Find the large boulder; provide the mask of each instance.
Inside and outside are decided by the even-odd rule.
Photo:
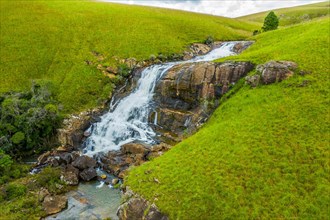
[[[294,72],[298,67],[299,66],[295,63],[290,61],[270,61],[264,64],[256,66],[257,73],[256,75],[248,76],[246,78],[246,83],[254,87],[258,86],[260,84],[265,84],[265,85],[283,81],[284,80],[292,76],[293,76]]]
[[[131,143],[125,144],[121,146],[121,151],[125,154],[143,154],[147,152],[147,150],[145,146],[141,144],[137,143],[133,143],[135,142]]]
[[[83,155],[79,157],[72,162],[72,165],[80,170],[83,170],[88,168],[92,168],[96,167],[97,163],[94,159],[85,155]]]
[[[95,169],[93,168],[88,168],[86,169],[81,172],[80,171],[79,177],[84,181],[89,181],[97,177],[97,173]]]
[[[263,84],[269,84],[277,82],[280,82],[285,79],[293,75],[298,66],[297,65],[296,63],[289,61],[271,61],[262,65],[258,65],[256,69],[261,75],[261,79]]]
[[[139,196],[135,194],[131,190],[127,189],[123,197],[127,199],[127,201],[125,202],[118,208],[117,215],[121,220],[139,220],[143,219],[148,220],[168,220],[168,217],[160,212],[156,205],[151,203]]]
[[[70,146],[76,148],[78,148],[82,143],[84,139],[85,138],[84,133],[89,126],[94,122],[97,121],[98,116],[101,114],[103,108],[99,108],[88,111],[82,112],[79,114],[75,114],[71,115],[63,121],[63,127],[57,130],[57,138],[59,143],[63,146]]]
[[[66,196],[57,195],[51,196],[52,195],[47,195],[44,199],[42,204],[45,211],[47,215],[49,215],[57,213],[61,211],[67,207],[67,201],[68,201]]]

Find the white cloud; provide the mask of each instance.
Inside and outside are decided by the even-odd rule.
[[[177,9],[196,12],[201,13],[217,15],[229,17],[236,17],[268,10],[279,8],[288,7],[318,2],[322,2],[324,0],[280,0],[276,1],[268,0],[162,0],[103,0],[103,1],[119,3],[152,6],[168,8]]]

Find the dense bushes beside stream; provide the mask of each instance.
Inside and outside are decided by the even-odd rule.
[[[32,86],[31,91],[25,92],[11,92],[0,95],[0,150],[10,155],[14,158],[19,158],[23,156],[27,156],[37,154],[50,148],[53,142],[52,139],[56,131],[60,124],[61,118],[59,112],[58,105],[47,88],[46,86],[41,86],[35,83]]]

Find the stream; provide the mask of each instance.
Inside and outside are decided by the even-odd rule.
[[[233,47],[239,42],[225,42],[218,48],[214,49],[206,55],[196,57],[188,61],[172,62],[161,64],[153,65],[144,69],[135,89],[127,96],[110,105],[110,110],[102,116],[100,122],[93,124],[88,130],[91,134],[85,142],[83,153],[87,155],[91,156],[101,153],[106,153],[111,150],[119,150],[122,145],[133,141],[137,141],[152,145],[156,143],[155,138],[157,135],[150,125],[148,118],[150,114],[155,108],[153,101],[154,90],[157,83],[167,71],[174,66],[179,64],[212,61],[224,57],[237,54],[233,51]],[[68,208],[60,213],[45,218],[49,220],[54,219],[68,220],[83,219],[104,219],[108,217],[112,219],[118,219],[116,212],[120,204],[121,194],[120,190],[112,188],[101,182],[93,181],[86,183],[80,183],[77,189],[68,193]],[[152,123],[157,124],[157,119]]]

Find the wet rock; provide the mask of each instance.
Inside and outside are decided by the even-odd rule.
[[[244,42],[240,42],[234,45],[236,46],[233,47],[233,51],[236,53],[240,53],[245,50],[255,42],[251,41],[242,41]]]
[[[103,174],[99,177],[101,177],[101,179],[105,180],[107,177],[105,174]]]
[[[92,168],[96,167],[96,163],[97,164],[95,160],[94,159],[89,157],[85,155],[81,156],[74,160],[72,163],[73,166],[81,170],[87,169],[88,168]]]
[[[58,167],[60,165],[59,158],[60,157],[51,157],[47,159],[47,164],[48,164],[53,167]]]
[[[144,145],[137,143],[130,143],[126,144],[122,146],[121,147],[121,151],[126,154],[144,154],[147,150]]]
[[[93,168],[88,168],[86,169],[81,172],[80,171],[79,177],[84,181],[89,181],[97,177],[97,174],[95,169]]]
[[[112,179],[112,183],[111,181],[112,185],[115,185],[119,183],[119,179],[116,178]]]
[[[95,116],[101,114],[102,110],[102,108],[98,108],[88,111],[82,112],[79,114],[75,114],[71,115],[66,119],[63,122],[63,128],[57,130],[58,135],[57,136],[58,141],[61,145],[66,147],[70,146],[74,148],[78,148],[81,144],[84,138],[85,138],[84,133],[86,130],[91,124],[91,122]]]
[[[197,43],[195,43],[191,45],[190,48],[194,54],[200,55],[204,55],[208,53],[209,51],[210,53],[211,47],[205,44]]]
[[[85,131],[84,133],[84,137],[89,137],[91,134],[91,132]]]
[[[47,215],[49,215],[57,213],[61,211],[66,208],[67,204],[67,198],[68,197],[59,195],[51,196],[49,195],[45,197],[43,202],[42,204],[45,211]]]
[[[66,165],[71,163],[73,158],[71,154],[72,153],[60,153],[59,156],[59,160],[60,164],[66,164]]]
[[[263,84],[269,84],[277,82],[280,82],[285,79],[293,75],[298,66],[297,65],[296,63],[289,61],[271,61],[262,65],[258,65],[256,69],[257,69],[257,72],[261,73],[261,80]]]
[[[39,156],[37,160],[37,164],[40,165],[45,164],[48,158],[51,154],[51,152],[49,151]]]

